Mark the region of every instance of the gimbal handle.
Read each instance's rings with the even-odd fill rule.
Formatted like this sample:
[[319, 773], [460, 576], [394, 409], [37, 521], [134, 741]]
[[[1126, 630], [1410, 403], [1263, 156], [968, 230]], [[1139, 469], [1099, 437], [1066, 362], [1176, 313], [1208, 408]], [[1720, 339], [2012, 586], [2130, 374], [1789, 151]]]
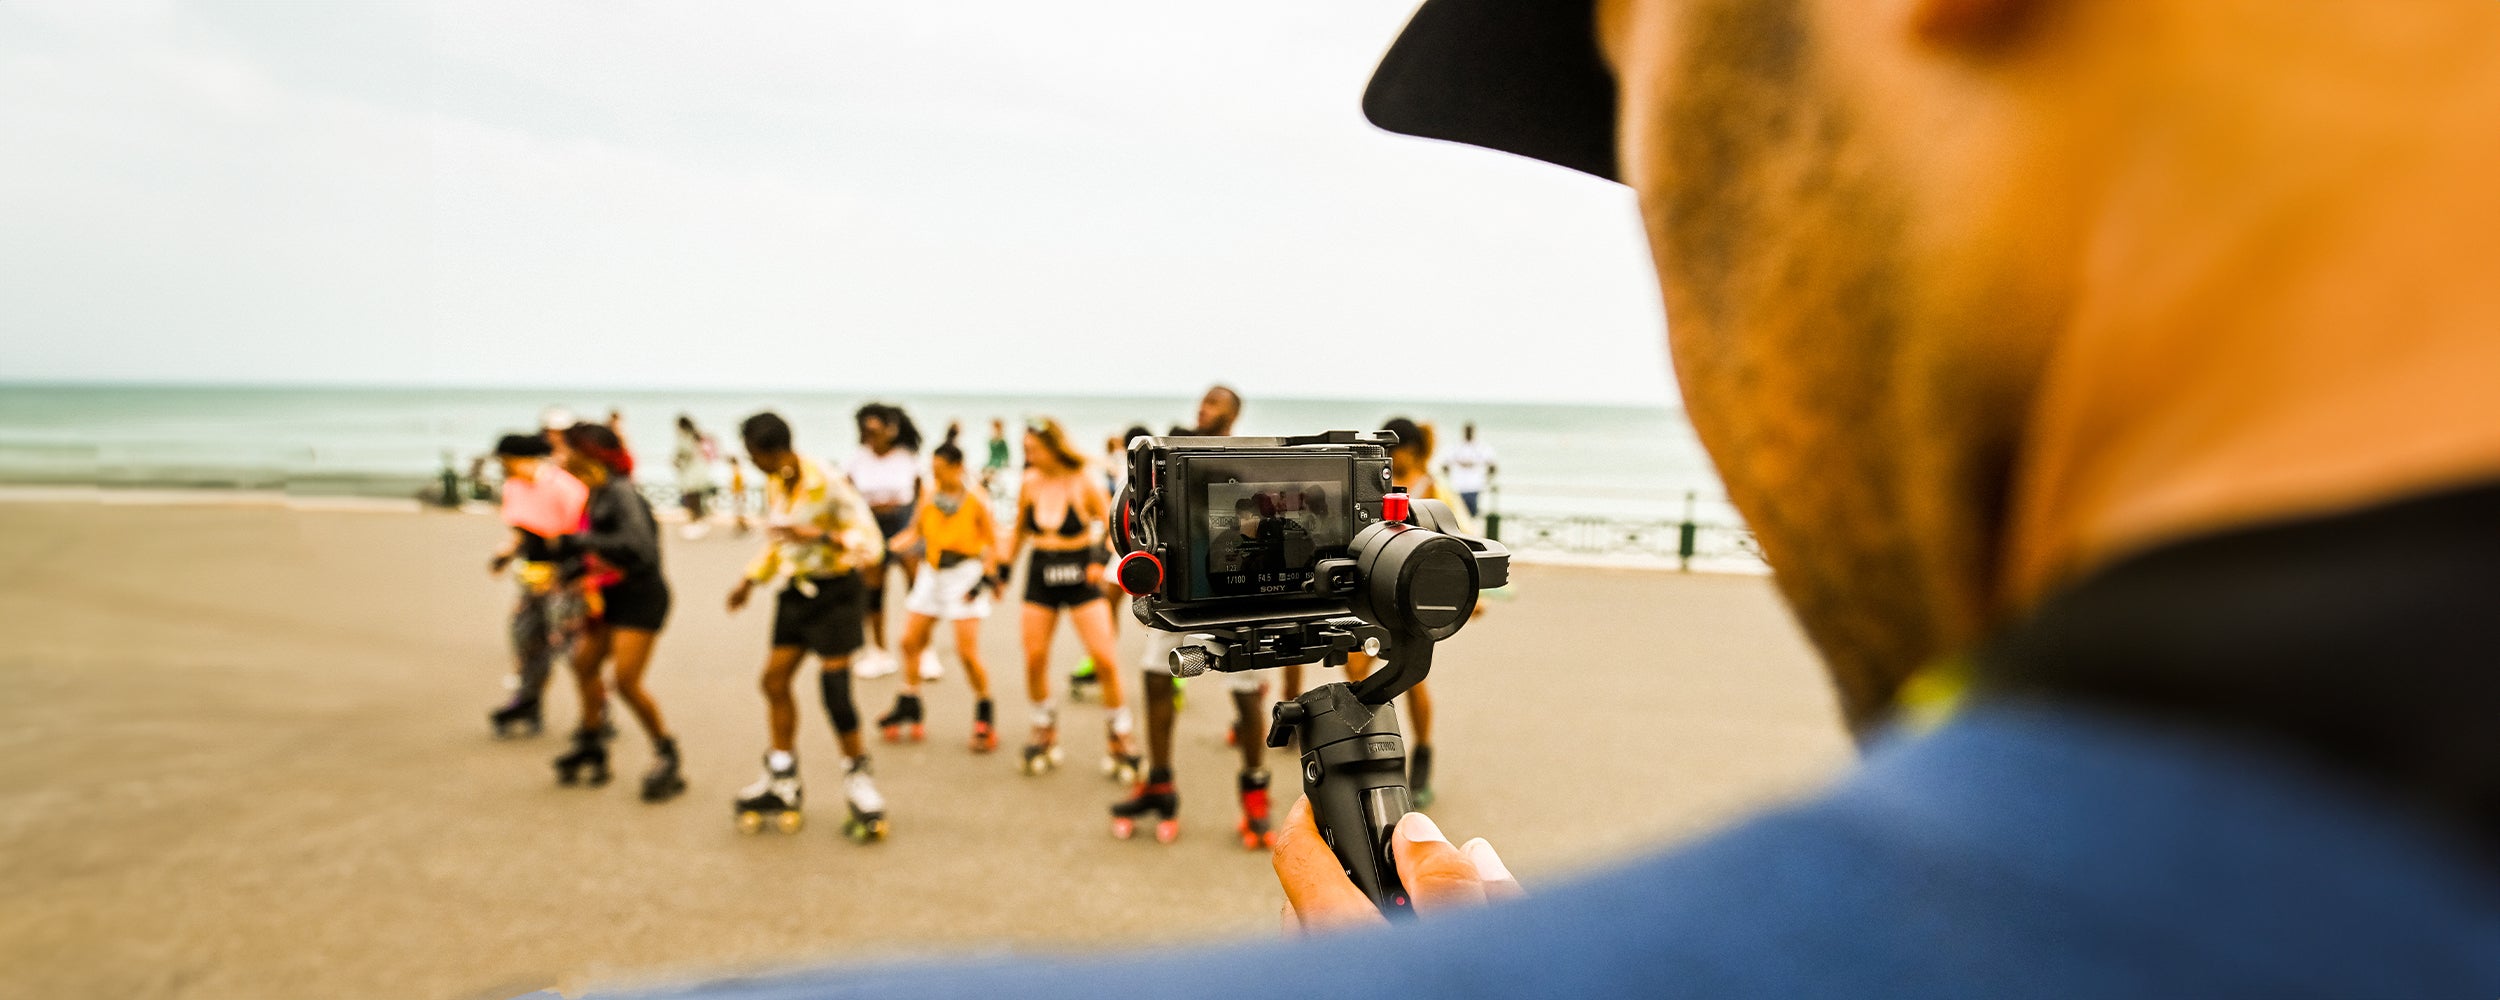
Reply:
[[1330, 682], [1275, 706], [1268, 746], [1282, 748], [1290, 738], [1298, 746], [1305, 794], [1319, 831], [1353, 884], [1391, 918], [1412, 917], [1412, 903], [1389, 849], [1395, 825], [1411, 807], [1406, 752], [1392, 700], [1425, 677], [1430, 668], [1433, 643], [1401, 636], [1386, 652], [1393, 657], [1360, 683]]

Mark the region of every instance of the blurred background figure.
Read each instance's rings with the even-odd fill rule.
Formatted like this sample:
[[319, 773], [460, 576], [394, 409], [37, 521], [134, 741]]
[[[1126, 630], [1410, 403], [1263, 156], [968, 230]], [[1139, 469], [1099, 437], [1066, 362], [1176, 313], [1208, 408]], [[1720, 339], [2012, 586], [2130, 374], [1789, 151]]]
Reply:
[[561, 784], [605, 785], [610, 775], [603, 667], [612, 661], [614, 686], [652, 742], [654, 763], [642, 780], [641, 795], [646, 802], [666, 801], [684, 790], [678, 748], [643, 680], [657, 636], [668, 618], [673, 598], [662, 570], [657, 524], [649, 505], [624, 474], [630, 462], [617, 435], [608, 426], [583, 423], [562, 434], [564, 467], [588, 489], [583, 530], [562, 537], [558, 554], [581, 559], [589, 614], [569, 660], [582, 697], [582, 714], [572, 750], [555, 762]]
[[[889, 543], [907, 528], [922, 489], [919, 459], [921, 436], [911, 418], [897, 405], [870, 402], [857, 410], [854, 416], [860, 445], [842, 470], [871, 508], [888, 544], [881, 565], [866, 569], [867, 646], [856, 669], [859, 677], [872, 678], [894, 673], [898, 663], [887, 647], [887, 628], [884, 597], [890, 573], [900, 571], [907, 588], [916, 575], [916, 564], [904, 553], [895, 551]], [[933, 656], [922, 663], [908, 666], [920, 670], [924, 679], [935, 679], [943, 673]]]
[[[934, 630], [939, 622], [952, 624], [956, 648], [976, 700], [969, 746], [976, 752], [987, 753], [997, 746], [988, 672], [979, 653], [980, 629], [992, 610], [991, 594], [1003, 576], [1002, 544], [984, 495], [968, 486], [964, 455], [957, 441], [961, 424], [950, 423], [945, 438], [931, 453], [931, 488], [921, 499], [910, 528], [897, 538], [900, 547], [921, 553], [923, 565], [906, 598], [904, 632], [900, 643], [903, 661], [910, 664], [929, 652]], [[894, 710], [877, 721], [889, 743], [906, 736], [916, 743], [922, 736], [924, 710], [919, 696], [921, 677], [917, 671], [905, 671]]]
[[[1057, 704], [1050, 692], [1049, 654], [1052, 634], [1065, 611], [1090, 657], [1098, 663], [1114, 663], [1109, 603], [1101, 590], [1108, 555], [1103, 536], [1110, 503], [1057, 422], [1039, 416], [1028, 421], [1023, 452], [1027, 462], [1007, 557], [1012, 559], [1031, 547], [1025, 574], [1022, 627], [1028, 696], [1032, 709], [1032, 737], [1022, 754], [1025, 773], [1038, 776], [1055, 768], [1062, 756], [1058, 743]], [[1104, 704], [1109, 711], [1104, 772], [1123, 784], [1138, 775], [1139, 759], [1131, 744], [1133, 718], [1116, 671], [1098, 671]]]
[[582, 482], [549, 459], [554, 450], [543, 435], [509, 434], [493, 450], [502, 472], [500, 515], [510, 532], [490, 560], [490, 573], [499, 575], [515, 563], [516, 599], [508, 627], [517, 667], [508, 702], [490, 713], [490, 722], [498, 737], [524, 730], [535, 736], [543, 727], [542, 699], [555, 657], [568, 654], [572, 636], [580, 629], [579, 606], [570, 585], [579, 572], [567, 572], [560, 552], [563, 540], [581, 527], [588, 491]]
[[1441, 464], [1449, 488], [1463, 504], [1464, 512], [1472, 518], [1481, 518], [1480, 500], [1498, 471], [1493, 449], [1478, 440], [1475, 422], [1469, 421], [1463, 425], [1462, 439], [1443, 453]]
[[688, 520], [680, 534], [689, 540], [702, 538], [708, 531], [707, 512], [708, 502], [718, 489], [715, 467], [719, 457], [715, 442], [699, 430], [691, 415], [681, 413], [676, 422], [676, 438], [672, 461], [680, 503]]

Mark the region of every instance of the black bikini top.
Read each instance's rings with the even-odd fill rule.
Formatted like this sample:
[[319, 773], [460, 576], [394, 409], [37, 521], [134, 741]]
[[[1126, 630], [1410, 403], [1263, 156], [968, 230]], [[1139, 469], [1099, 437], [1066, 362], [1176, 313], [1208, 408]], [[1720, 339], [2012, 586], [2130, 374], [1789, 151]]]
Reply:
[[[1060, 536], [1070, 538], [1082, 537], [1086, 531], [1085, 523], [1071, 502], [1057, 532]], [[1024, 523], [1027, 531], [1037, 535], [1045, 533], [1036, 519], [1036, 505], [1028, 500], [1024, 505]]]

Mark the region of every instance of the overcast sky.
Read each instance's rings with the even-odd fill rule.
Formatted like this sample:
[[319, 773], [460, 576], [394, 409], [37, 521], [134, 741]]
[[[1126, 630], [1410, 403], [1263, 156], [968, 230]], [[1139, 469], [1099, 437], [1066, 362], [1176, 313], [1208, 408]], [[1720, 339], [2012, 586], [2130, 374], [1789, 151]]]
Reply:
[[1656, 293], [1630, 196], [1620, 187], [1523, 159], [1379, 133], [1359, 117], [1359, 91], [1415, 0], [1275, 0], [1251, 4], [925, 0], [907, 3], [154, 2], [6, 0], [0, 22], [0, 380], [128, 380], [1183, 393], [1221, 377], [1262, 395], [1657, 402], [1669, 396]]

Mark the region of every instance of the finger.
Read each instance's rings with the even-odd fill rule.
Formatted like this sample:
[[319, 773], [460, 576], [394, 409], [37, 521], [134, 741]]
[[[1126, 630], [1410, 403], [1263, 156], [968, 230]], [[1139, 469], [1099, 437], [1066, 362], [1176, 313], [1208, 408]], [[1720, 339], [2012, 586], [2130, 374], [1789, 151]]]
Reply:
[[1385, 922], [1373, 904], [1345, 875], [1342, 865], [1318, 832], [1306, 799], [1297, 799], [1283, 821], [1270, 857], [1290, 907], [1305, 930], [1363, 926]]
[[1421, 812], [1408, 812], [1398, 823], [1392, 838], [1392, 852], [1401, 878], [1418, 913], [1481, 904], [1487, 899], [1474, 863], [1449, 842], [1436, 825]]
[[1482, 838], [1475, 838], [1460, 847], [1475, 865], [1487, 900], [1494, 903], [1523, 896], [1524, 890], [1488, 842]]

